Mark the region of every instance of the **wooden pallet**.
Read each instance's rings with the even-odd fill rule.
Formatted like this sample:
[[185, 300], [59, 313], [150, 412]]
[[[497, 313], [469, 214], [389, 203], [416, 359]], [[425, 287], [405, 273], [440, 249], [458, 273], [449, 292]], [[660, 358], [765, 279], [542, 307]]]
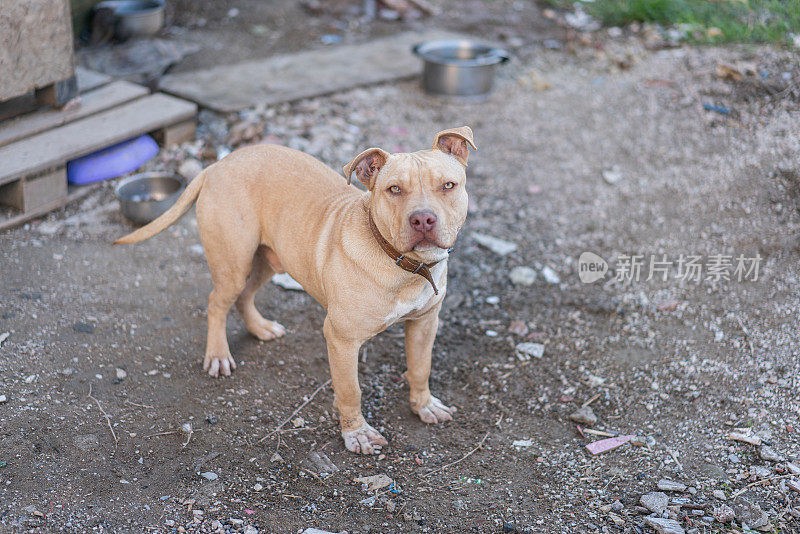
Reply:
[[151, 133], [164, 147], [194, 138], [196, 105], [178, 98], [158, 93], [152, 94], [144, 87], [124, 81], [111, 82], [105, 85], [95, 77], [93, 88], [81, 95], [82, 106], [71, 110], [47, 109], [0, 123], [0, 203], [13, 207], [20, 211], [0, 218], [0, 231], [62, 206], [75, 197], [75, 190], [68, 191], [66, 179], [66, 162], [145, 133]]

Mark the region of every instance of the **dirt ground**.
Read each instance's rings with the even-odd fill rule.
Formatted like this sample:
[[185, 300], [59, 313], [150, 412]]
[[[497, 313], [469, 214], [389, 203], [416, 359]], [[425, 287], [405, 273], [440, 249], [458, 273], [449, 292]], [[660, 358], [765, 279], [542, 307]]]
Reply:
[[[520, 44], [490, 99], [479, 103], [436, 99], [423, 94], [415, 81], [367, 88], [261, 111], [265, 139], [303, 148], [338, 169], [354, 154], [371, 145], [397, 151], [427, 148], [436, 130], [468, 123], [478, 146], [468, 169], [471, 211], [450, 263], [448, 294], [434, 351], [432, 392], [459, 409], [455, 421], [436, 427], [423, 425], [408, 409], [400, 325], [367, 343], [360, 368], [365, 417], [391, 441], [380, 457], [359, 457], [345, 451], [332, 412], [332, 390], [324, 387], [281, 432], [264, 439], [329, 378], [319, 306], [303, 293], [268, 284], [255, 299], [262, 312], [287, 326], [288, 336], [263, 344], [252, 338], [234, 313], [228, 321], [229, 341], [239, 366], [232, 378], [212, 379], [201, 371], [209, 278], [192, 214], [161, 235], [137, 246], [110, 248], [110, 241], [130, 231], [107, 185], [76, 205], [0, 235], [0, 334], [9, 333], [0, 348], [0, 532], [300, 532], [310, 527], [336, 532], [652, 532], [639, 499], [666, 477], [687, 487], [671, 493], [663, 516], [675, 518], [687, 532], [739, 531], [743, 520], [791, 533], [800, 530], [800, 497], [790, 470], [800, 461], [798, 374], [800, 370], [800, 125], [797, 108], [800, 67], [791, 52], [762, 47], [644, 49], [638, 36], [603, 36], [554, 51], [535, 43]], [[761, 257], [758, 280], [682, 282], [673, 265], [666, 280], [580, 282], [577, 259], [584, 250], [597, 253], [620, 271], [620, 255], [680, 255]], [[598, 418], [594, 430], [637, 436], [636, 441], [595, 457], [584, 446], [603, 437], [580, 431], [568, 416], [587, 401]], [[476, 243], [475, 231], [515, 242], [517, 251], [501, 257]], [[205, 114], [198, 134], [213, 145], [232, 119]], [[370, 494], [354, 477], [386, 474], [396, 485]], [[520, 341], [544, 344], [544, 356], [522, 362], [514, 349]], [[538, 277], [531, 286], [513, 284], [508, 273], [519, 265], [533, 268]], [[190, 149], [167, 151], [150, 167], [175, 169]], [[741, 66], [743, 80], [725, 80], [716, 75], [719, 62]], [[732, 431], [763, 441], [782, 459], [752, 444], [729, 439]], [[339, 470], [327, 475], [308, 456], [325, 453]], [[721, 523], [725, 505], [736, 511], [735, 527]], [[704, 102], [727, 107], [730, 115], [702, 109]]]

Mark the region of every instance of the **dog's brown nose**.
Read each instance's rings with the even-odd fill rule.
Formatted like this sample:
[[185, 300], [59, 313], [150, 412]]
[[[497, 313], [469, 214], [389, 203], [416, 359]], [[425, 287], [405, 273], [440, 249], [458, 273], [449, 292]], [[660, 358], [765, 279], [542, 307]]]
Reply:
[[427, 232], [434, 228], [437, 221], [436, 215], [430, 210], [419, 210], [412, 213], [409, 218], [410, 225], [415, 230], [422, 232]]

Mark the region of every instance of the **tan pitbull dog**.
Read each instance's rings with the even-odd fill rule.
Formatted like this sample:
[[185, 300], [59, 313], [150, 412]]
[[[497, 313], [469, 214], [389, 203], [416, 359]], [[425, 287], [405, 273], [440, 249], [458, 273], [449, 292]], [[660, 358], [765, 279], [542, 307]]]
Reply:
[[[446, 406], [429, 391], [432, 348], [438, 325], [438, 314], [446, 291], [447, 257], [467, 214], [466, 169], [469, 148], [474, 146], [471, 129], [465, 126], [437, 133], [431, 149], [408, 153], [390, 154], [378, 147], [365, 150], [343, 168], [348, 180], [309, 155], [280, 146], [262, 145], [241, 148], [203, 171], [188, 186], [175, 205], [155, 221], [118, 240], [114, 244], [130, 244], [152, 237], [174, 223], [196, 201], [197, 223], [213, 281], [208, 308], [208, 331], [204, 367], [211, 376], [228, 375], [236, 366], [226, 339], [226, 315], [234, 302], [251, 334], [264, 341], [284, 335], [282, 326], [261, 316], [254, 304], [254, 293], [275, 273], [288, 272], [328, 312], [323, 324], [334, 391], [334, 407], [338, 410], [343, 438], [348, 451], [372, 455], [388, 442], [364, 420], [361, 410], [361, 392], [358, 380], [358, 357], [361, 344], [400, 320], [404, 322], [411, 409], [427, 424], [450, 420], [455, 409]], [[363, 192], [349, 184], [352, 171], [370, 192]]]

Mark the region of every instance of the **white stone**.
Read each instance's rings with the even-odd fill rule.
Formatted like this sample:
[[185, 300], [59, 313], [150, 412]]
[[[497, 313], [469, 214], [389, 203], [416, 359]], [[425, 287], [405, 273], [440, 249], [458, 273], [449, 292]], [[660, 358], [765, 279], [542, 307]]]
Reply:
[[515, 284], [525, 286], [531, 286], [536, 281], [537, 273], [534, 269], [526, 266], [519, 266], [512, 269], [509, 274], [510, 280]]
[[542, 267], [541, 273], [546, 282], [553, 284], [557, 284], [561, 282], [559, 275], [551, 268], [548, 266]]
[[275, 274], [272, 278], [272, 283], [284, 288], [285, 289], [301, 291], [305, 291], [302, 285], [295, 280], [287, 273], [282, 273], [280, 274]]
[[649, 526], [655, 530], [659, 534], [685, 534], [685, 531], [678, 522], [674, 520], [649, 516], [645, 518], [645, 520]]
[[484, 234], [475, 232], [471, 235], [475, 241], [482, 246], [501, 256], [505, 256], [517, 250], [517, 244]]
[[532, 357], [539, 359], [542, 358], [544, 351], [544, 345], [538, 343], [524, 342], [516, 345], [516, 350], [518, 358], [523, 361], [527, 361]]

